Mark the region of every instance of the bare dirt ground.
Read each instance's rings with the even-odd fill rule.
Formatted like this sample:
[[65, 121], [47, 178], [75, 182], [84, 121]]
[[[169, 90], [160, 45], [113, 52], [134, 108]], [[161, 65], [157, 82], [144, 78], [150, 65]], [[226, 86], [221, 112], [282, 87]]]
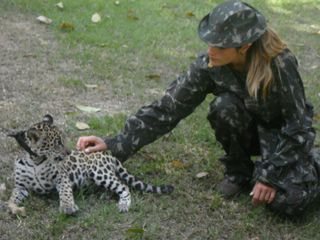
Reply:
[[85, 91], [80, 94], [77, 90], [73, 90], [69, 88], [65, 88], [57, 81], [60, 76], [83, 80], [90, 84], [91, 79], [83, 79], [83, 72], [87, 70], [77, 65], [67, 58], [63, 59], [59, 55], [59, 46], [51, 32], [46, 30], [46, 26], [38, 23], [34, 18], [21, 15], [9, 16], [0, 16], [1, 26], [0, 42], [1, 54], [0, 70], [1, 74], [0, 79], [0, 89], [1, 93], [0, 98], [0, 107], [1, 113], [0, 120], [2, 126], [6, 126], [14, 121], [21, 123], [21, 121], [29, 122], [36, 108], [37, 114], [51, 112], [59, 118], [63, 120], [61, 113], [75, 110], [74, 109], [75, 104], [83, 104], [92, 105], [96, 107], [103, 107], [104, 111], [110, 112], [117, 111], [124, 107], [111, 96], [107, 86], [99, 86], [101, 95], [96, 92]]

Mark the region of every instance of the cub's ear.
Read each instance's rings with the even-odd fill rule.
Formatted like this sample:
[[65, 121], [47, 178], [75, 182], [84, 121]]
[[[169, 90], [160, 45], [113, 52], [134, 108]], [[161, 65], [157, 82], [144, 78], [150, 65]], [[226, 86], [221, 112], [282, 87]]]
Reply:
[[27, 137], [33, 142], [36, 143], [40, 138], [40, 136], [37, 130], [35, 129], [29, 129], [26, 133]]
[[45, 122], [51, 125], [53, 122], [53, 118], [50, 114], [46, 114], [43, 118], [43, 122]]
[[12, 137], [16, 139], [20, 137], [18, 136], [20, 136], [24, 133], [22, 131], [20, 132], [11, 132], [7, 134], [8, 137]]

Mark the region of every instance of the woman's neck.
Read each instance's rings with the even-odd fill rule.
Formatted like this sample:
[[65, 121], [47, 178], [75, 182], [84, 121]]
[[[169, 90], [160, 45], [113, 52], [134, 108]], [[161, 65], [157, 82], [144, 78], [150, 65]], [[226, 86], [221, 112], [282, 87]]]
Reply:
[[238, 58], [233, 62], [229, 64], [229, 67], [233, 70], [240, 72], [244, 72], [247, 71], [246, 54], [240, 54], [239, 52]]

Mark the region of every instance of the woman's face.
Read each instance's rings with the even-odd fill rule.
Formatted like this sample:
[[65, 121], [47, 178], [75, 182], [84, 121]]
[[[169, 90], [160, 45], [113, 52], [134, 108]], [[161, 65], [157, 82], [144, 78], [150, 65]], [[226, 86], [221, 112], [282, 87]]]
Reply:
[[240, 58], [240, 55], [236, 48], [221, 48], [209, 46], [208, 49], [209, 63], [210, 67], [216, 67], [231, 64], [239, 62]]
[[230, 65], [233, 68], [237, 70], [244, 70], [246, 59], [246, 53], [249, 48], [250, 48], [251, 44], [246, 44], [248, 45], [245, 45], [240, 48], [224, 48], [214, 47], [209, 45], [208, 48], [209, 63], [208, 66], [211, 67], [217, 67], [226, 65]]

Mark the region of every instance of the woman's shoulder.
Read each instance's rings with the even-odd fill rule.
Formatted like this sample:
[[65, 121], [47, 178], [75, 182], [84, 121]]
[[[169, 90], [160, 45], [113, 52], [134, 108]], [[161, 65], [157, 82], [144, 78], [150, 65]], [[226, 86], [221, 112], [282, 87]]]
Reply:
[[281, 52], [277, 55], [277, 56], [273, 58], [272, 63], [272, 64], [276, 64], [280, 67], [290, 66], [294, 65], [292, 66], [298, 67], [298, 61], [296, 57], [290, 50], [291, 49], [286, 48]]
[[274, 76], [277, 82], [284, 84], [292, 84], [300, 82], [301, 84], [301, 79], [298, 66], [298, 62], [296, 57], [290, 50], [286, 48], [273, 59], [271, 66]]

